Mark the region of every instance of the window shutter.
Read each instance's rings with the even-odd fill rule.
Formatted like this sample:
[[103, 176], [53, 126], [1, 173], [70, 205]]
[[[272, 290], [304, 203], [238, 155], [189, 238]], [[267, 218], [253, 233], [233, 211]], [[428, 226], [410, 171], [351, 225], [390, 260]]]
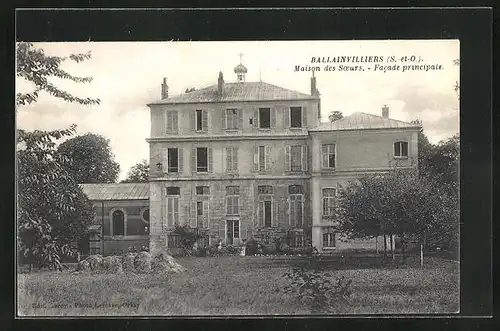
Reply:
[[181, 174], [182, 174], [183, 170], [183, 150], [182, 148], [178, 148], [178, 173]]
[[264, 201], [259, 201], [258, 206], [258, 225], [259, 227], [263, 227], [264, 225]]
[[168, 134], [170, 133], [170, 127], [171, 123], [170, 118], [170, 112], [166, 111], [165, 114], [165, 133]]
[[302, 117], [302, 127], [307, 127], [307, 109], [306, 107], [302, 107], [301, 109]]
[[289, 227], [292, 227], [291, 212], [291, 204], [290, 197], [288, 197], [285, 202], [285, 208], [286, 214], [288, 218], [288, 221]]
[[254, 171], [259, 171], [259, 146], [254, 146]]
[[302, 171], [307, 171], [308, 165], [308, 147], [307, 145], [303, 145], [302, 148]]
[[174, 208], [173, 203], [173, 198], [168, 198], [167, 196], [166, 203], [166, 214], [165, 212], [167, 223], [167, 227], [170, 228], [173, 226], [173, 218], [174, 214], [173, 209]]
[[203, 227], [204, 229], [208, 229], [209, 227], [209, 202], [210, 201], [207, 200], [203, 201]]
[[233, 148], [232, 159], [233, 157], [233, 171], [238, 171], [238, 148]]
[[191, 110], [189, 114], [190, 122], [190, 127], [192, 131], [195, 131], [196, 129], [196, 110]]
[[213, 152], [212, 148], [207, 148], [207, 167], [208, 172], [212, 172], [213, 170]]
[[257, 108], [254, 109], [253, 124], [254, 128], [258, 128], [259, 126], [259, 109]]
[[191, 170], [192, 172], [196, 172], [197, 170], [197, 150], [196, 148], [192, 148], [191, 153]]
[[172, 114], [172, 129], [173, 133], [177, 134], [178, 132], [178, 111], [173, 111]]
[[240, 238], [243, 240], [247, 239], [247, 226], [249, 225], [245, 224], [240, 220]]
[[276, 126], [276, 111], [275, 107], [271, 107], [273, 108], [270, 108], [270, 124], [271, 128], [275, 128]]
[[164, 152], [162, 163], [162, 169], [163, 173], [167, 173], [168, 171], [168, 148], [166, 148]]
[[192, 228], [196, 228], [197, 226], [197, 201], [191, 201], [190, 220], [190, 227]]
[[269, 146], [265, 146], [265, 167], [266, 171], [270, 170], [271, 168], [271, 147]]
[[285, 107], [283, 110], [283, 122], [284, 128], [289, 128], [290, 126], [290, 109], [289, 107]]
[[272, 224], [271, 222], [272, 227], [277, 227], [278, 215], [278, 204], [277, 200], [273, 199], [272, 200], [272, 214], [271, 218]]
[[239, 129], [243, 129], [243, 109], [238, 109], [238, 127]]
[[227, 129], [226, 116], [227, 111], [226, 109], [222, 109], [222, 127], [223, 129]]
[[326, 145], [322, 145], [322, 153], [321, 151], [322, 157], [322, 166], [323, 168], [327, 168], [328, 166], [328, 146]]
[[220, 220], [219, 223], [219, 239], [223, 240], [222, 241], [222, 243], [225, 243], [226, 241], [225, 220]]
[[208, 131], [208, 112], [207, 110], [203, 110], [202, 113], [202, 131]]
[[226, 147], [225, 151], [226, 153], [226, 171], [228, 171], [230, 170], [232, 165], [231, 166], [231, 161], [232, 161], [230, 157], [231, 151], [231, 147]]
[[285, 171], [291, 171], [290, 156], [290, 146], [288, 145], [286, 146], [285, 147]]

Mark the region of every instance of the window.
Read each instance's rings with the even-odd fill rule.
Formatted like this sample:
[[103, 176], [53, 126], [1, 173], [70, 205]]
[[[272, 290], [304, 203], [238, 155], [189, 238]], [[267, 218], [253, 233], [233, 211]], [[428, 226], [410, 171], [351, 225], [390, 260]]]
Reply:
[[226, 150], [226, 171], [231, 172], [237, 172], [238, 170], [238, 148], [231, 147], [227, 147]]
[[302, 168], [302, 146], [291, 146], [290, 149], [290, 170], [293, 171], [300, 171]]
[[176, 111], [167, 111], [166, 116], [166, 132], [169, 134], [173, 134], [178, 132], [178, 112]]
[[266, 146], [259, 146], [259, 171], [265, 171], [266, 169]]
[[203, 110], [196, 110], [196, 130], [198, 131], [202, 131], [203, 129]]
[[167, 247], [170, 248], [179, 248], [181, 247], [181, 243], [180, 236], [176, 234], [168, 234], [167, 237]]
[[196, 161], [197, 159], [196, 167], [196, 171], [199, 172], [208, 172], [208, 157], [207, 148], [196, 148]]
[[210, 190], [209, 186], [197, 186], [196, 189], [196, 194], [199, 195], [208, 195], [210, 194]]
[[271, 112], [270, 108], [259, 108], [259, 127], [262, 128], [268, 129], [271, 128]]
[[322, 167], [325, 168], [335, 168], [336, 164], [336, 152], [335, 154], [336, 145], [334, 144], [323, 144], [322, 147]]
[[290, 127], [295, 128], [301, 128], [302, 126], [302, 107], [290, 107]]
[[227, 220], [226, 227], [226, 232], [227, 244], [232, 244], [234, 243], [234, 239], [239, 239], [239, 234], [240, 236], [239, 229], [239, 220]]
[[269, 194], [273, 194], [273, 187], [269, 185], [260, 185], [262, 186], [258, 186], [258, 194], [261, 195]]
[[203, 216], [203, 201], [197, 201], [197, 216]]
[[173, 225], [179, 222], [179, 205], [180, 187], [167, 187], [166, 192], [167, 195], [166, 200], [166, 209], [167, 227], [173, 227]]
[[296, 232], [294, 238], [294, 247], [299, 248], [304, 247], [304, 234], [301, 232]]
[[146, 223], [149, 223], [149, 208], [146, 208], [142, 210], [141, 215], [141, 220]]
[[289, 197], [289, 220], [290, 226], [295, 227], [302, 227], [303, 225], [304, 190], [302, 185], [290, 185], [288, 189]]
[[168, 148], [168, 172], [171, 173], [175, 173], [179, 172], [179, 152], [178, 148]]
[[238, 186], [227, 186], [226, 189], [226, 214], [229, 215], [238, 215], [239, 213], [239, 194], [240, 194]]
[[394, 143], [394, 156], [396, 157], [403, 158], [408, 157], [408, 142], [399, 141]]
[[258, 186], [259, 203], [258, 208], [258, 214], [259, 222], [260, 226], [267, 227], [272, 227], [274, 222], [273, 215], [273, 187], [268, 185]]
[[306, 145], [298, 145], [294, 146], [285, 146], [285, 171], [307, 171], [308, 165], [308, 150]]
[[332, 188], [325, 188], [322, 190], [323, 200], [323, 216], [333, 216], [334, 209], [335, 205], [335, 201], [336, 189]]
[[121, 210], [115, 210], [112, 214], [112, 235], [125, 235], [125, 215], [123, 211]]
[[326, 227], [324, 228], [323, 229], [323, 247], [326, 248], [334, 248], [336, 244], [335, 241], [335, 233], [333, 227]]
[[241, 128], [240, 125], [240, 120], [241, 114], [242, 116], [241, 110], [235, 109], [226, 109], [225, 112], [225, 128], [228, 129], [236, 129]]
[[198, 131], [205, 131], [205, 133], [208, 129], [208, 114], [207, 110], [195, 110], [191, 112], [190, 113], [190, 122], [191, 130]]

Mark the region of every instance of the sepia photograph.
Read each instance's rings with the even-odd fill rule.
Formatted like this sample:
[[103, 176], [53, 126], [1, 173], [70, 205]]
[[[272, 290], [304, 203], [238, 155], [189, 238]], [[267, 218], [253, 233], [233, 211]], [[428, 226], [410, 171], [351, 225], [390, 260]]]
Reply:
[[19, 317], [46, 316], [265, 316], [458, 314], [460, 310], [460, 196], [460, 108], [460, 44], [458, 39], [416, 40], [336, 40], [69, 42], [16, 42], [16, 146], [17, 200], [16, 211], [17, 313]]

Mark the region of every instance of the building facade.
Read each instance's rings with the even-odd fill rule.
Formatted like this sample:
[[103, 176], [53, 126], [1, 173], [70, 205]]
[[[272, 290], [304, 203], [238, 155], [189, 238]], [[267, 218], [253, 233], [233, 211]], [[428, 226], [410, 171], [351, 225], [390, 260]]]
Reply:
[[330, 209], [334, 204], [337, 187], [368, 173], [387, 171], [396, 159], [404, 167], [416, 166], [418, 126], [388, 118], [388, 108], [383, 109], [383, 116], [358, 113], [332, 123], [321, 123], [320, 98], [314, 75], [311, 79], [311, 94], [305, 94], [262, 82], [246, 82], [245, 76], [247, 69], [241, 64], [235, 68], [236, 82], [226, 83], [221, 72], [215, 85], [176, 96], [169, 96], [167, 82], [163, 80], [161, 100], [148, 104], [151, 112], [151, 132], [148, 140], [150, 151], [150, 179], [149, 186], [150, 220], [150, 251], [174, 248], [172, 232], [176, 224], [186, 224], [206, 235], [209, 244], [221, 242], [228, 244], [239, 244], [252, 237], [262, 242], [271, 242], [279, 236], [292, 247], [303, 247], [311, 242], [318, 250], [373, 245], [373, 242], [343, 243], [335, 231]]

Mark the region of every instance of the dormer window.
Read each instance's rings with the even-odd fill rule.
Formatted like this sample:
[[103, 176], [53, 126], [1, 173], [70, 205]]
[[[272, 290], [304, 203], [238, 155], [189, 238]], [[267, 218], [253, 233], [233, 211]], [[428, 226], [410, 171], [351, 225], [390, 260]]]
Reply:
[[408, 156], [408, 142], [403, 141], [399, 141], [394, 143], [394, 157], [397, 158], [407, 158]]

